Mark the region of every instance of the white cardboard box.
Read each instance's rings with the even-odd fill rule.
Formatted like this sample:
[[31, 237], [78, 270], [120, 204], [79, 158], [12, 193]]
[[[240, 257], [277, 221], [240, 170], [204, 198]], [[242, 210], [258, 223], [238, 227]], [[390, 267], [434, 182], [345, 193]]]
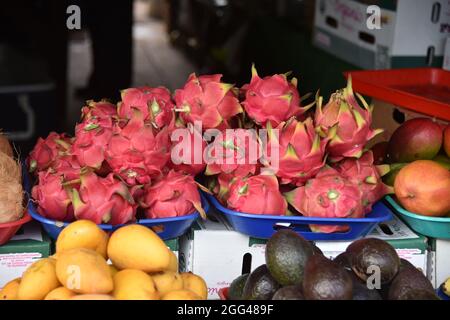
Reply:
[[443, 65], [443, 69], [450, 71], [450, 37], [447, 37], [445, 46], [444, 55]]
[[383, 69], [401, 67], [409, 67], [428, 66], [428, 56], [434, 57], [430, 62], [436, 66], [440, 66], [444, 51], [445, 38], [450, 34], [450, 2], [446, 0], [427, 1], [421, 0], [398, 0], [389, 8], [374, 7], [379, 13], [378, 25], [374, 24], [377, 20], [375, 11], [368, 9], [369, 5], [353, 0], [317, 0], [315, 10], [315, 22], [313, 40], [315, 45], [332, 54], [348, 62], [356, 65], [364, 69]]
[[446, 279], [450, 277], [450, 240], [436, 239], [432, 239], [432, 249], [429, 253], [428, 276], [435, 288], [439, 287]]
[[47, 235], [42, 232], [40, 225], [36, 222], [31, 222], [24, 225], [18, 232], [9, 242], [2, 246], [0, 246], [0, 288], [4, 286], [7, 282], [16, 278], [20, 277], [27, 267], [37, 260], [49, 256], [51, 243]]
[[180, 254], [179, 259], [181, 271], [191, 271], [202, 276], [205, 280], [208, 286], [208, 299], [219, 299], [218, 292], [220, 288], [228, 287], [237, 276], [243, 273], [243, 269], [249, 272], [266, 262], [264, 257], [265, 247], [264, 241], [254, 239], [232, 230], [230, 226], [225, 222], [221, 216], [212, 214], [212, 208], [207, 215], [217, 217], [217, 221], [208, 220], [204, 222], [200, 221], [193, 229], [181, 238], [180, 243]]
[[[218, 299], [219, 288], [228, 287], [237, 276], [251, 271], [265, 263], [265, 246], [266, 240], [256, 239], [234, 231], [222, 215], [213, 212], [213, 207], [207, 215], [217, 220], [201, 221], [189, 232], [180, 239], [180, 271], [191, 271], [202, 276], [205, 280], [209, 289], [208, 299]], [[414, 233], [402, 222], [397, 218], [372, 231], [372, 236], [388, 241], [394, 246], [401, 257], [409, 261], [426, 273], [427, 261], [427, 239]], [[344, 251], [351, 242], [345, 241], [321, 241], [315, 243], [327, 256], [333, 258]], [[390, 230], [388, 235], [384, 230]]]

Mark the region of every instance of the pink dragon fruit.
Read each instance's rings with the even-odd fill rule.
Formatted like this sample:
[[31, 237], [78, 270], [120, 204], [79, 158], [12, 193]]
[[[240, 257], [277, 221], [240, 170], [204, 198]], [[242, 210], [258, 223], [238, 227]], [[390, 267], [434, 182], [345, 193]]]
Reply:
[[173, 142], [171, 152], [171, 160], [168, 164], [168, 166], [176, 171], [183, 172], [194, 176], [204, 171], [206, 164], [203, 158], [203, 151], [207, 146], [206, 142], [203, 138], [201, 133], [192, 124], [188, 123], [186, 128], [178, 128], [177, 131], [172, 132], [171, 138]]
[[[340, 175], [337, 171], [328, 167], [326, 167], [317, 174], [315, 178], [308, 180], [306, 184], [289, 192], [285, 193], [286, 200], [299, 212], [308, 217], [318, 217], [355, 218], [359, 218], [364, 216], [364, 211], [362, 199], [362, 193], [359, 187]], [[349, 227], [346, 225], [310, 225], [311, 230], [315, 232], [322, 232], [327, 233], [348, 231]]]
[[251, 174], [255, 174], [260, 166], [258, 162], [262, 151], [258, 137], [254, 131], [242, 129], [234, 129], [232, 130], [224, 130], [221, 135], [216, 136], [214, 142], [208, 145], [206, 149], [206, 157], [207, 167], [205, 173], [207, 175], [215, 175], [220, 173], [231, 174], [243, 177]]
[[204, 75], [197, 77], [194, 73], [189, 76], [188, 80], [183, 89], [176, 90], [174, 99], [177, 107], [176, 111], [180, 112], [181, 119], [188, 123], [193, 123], [200, 120], [204, 129], [221, 128], [228, 127], [228, 121], [234, 116], [242, 112], [242, 108], [237, 98], [232, 85], [220, 82], [222, 75], [218, 74], [214, 75]]
[[364, 109], [359, 106], [353, 93], [351, 77], [348, 77], [347, 87], [338, 91], [331, 96], [330, 100], [326, 106], [322, 108], [322, 98], [318, 97], [315, 119], [316, 126], [319, 127], [323, 135], [331, 135], [330, 132], [334, 135], [330, 141], [327, 150], [332, 161], [338, 161], [345, 157], [351, 157], [358, 158], [363, 154], [363, 149], [367, 142], [375, 136], [384, 131], [381, 129], [371, 130], [372, 116], [372, 109], [367, 104], [363, 97], [357, 94], [363, 105]]
[[267, 127], [269, 139], [267, 150], [270, 159], [272, 156], [271, 152], [273, 143], [275, 152], [278, 151], [278, 168], [273, 166], [273, 160], [269, 167], [281, 180], [281, 184], [292, 184], [297, 186], [301, 186], [308, 180], [316, 175], [325, 164], [325, 152], [327, 140], [321, 138], [315, 130], [312, 119], [308, 118], [303, 122], [298, 122], [295, 118], [291, 118], [285, 123], [281, 123], [279, 127], [279, 139], [272, 133], [272, 129], [269, 123]]
[[381, 177], [389, 172], [389, 165], [374, 165], [374, 159], [372, 151], [367, 151], [358, 159], [349, 158], [345, 159], [336, 165], [335, 168], [340, 174], [354, 184], [359, 186], [362, 192], [362, 197], [365, 213], [371, 212], [373, 204], [381, 199], [385, 194], [392, 193], [393, 189], [383, 183]]
[[106, 160], [113, 172], [119, 176], [130, 185], [143, 184], [149, 184], [152, 178], [159, 176], [170, 157], [170, 146], [167, 126], [155, 134], [151, 126], [146, 124], [142, 114], [138, 109], [134, 109], [133, 115], [126, 125], [122, 128], [116, 124], [114, 128], [114, 134], [111, 139], [106, 150]]
[[123, 224], [135, 219], [137, 206], [130, 192], [124, 183], [114, 178], [112, 173], [105, 178], [101, 178], [92, 172], [87, 172], [81, 175], [81, 182], [79, 190], [75, 189], [71, 190], [70, 195], [76, 219], [85, 219], [90, 220], [98, 224], [107, 223], [113, 225]]
[[87, 101], [87, 105], [82, 108], [81, 113], [81, 117], [82, 121], [88, 121], [93, 118], [111, 118], [117, 116], [117, 107], [113, 104], [106, 100], [102, 100], [98, 102], [91, 100]]
[[80, 165], [90, 167], [96, 169], [100, 169], [105, 159], [105, 150], [113, 134], [113, 120], [109, 117], [100, 118], [96, 117], [91, 117], [81, 123], [76, 125], [75, 132], [75, 138], [72, 147], [72, 153], [77, 159]]
[[168, 174], [153, 185], [148, 185], [145, 187], [144, 194], [140, 202], [141, 207], [145, 208], [145, 213], [148, 218], [162, 218], [182, 216], [191, 214], [197, 210], [203, 218], [207, 217], [202, 207], [201, 202], [200, 194], [198, 190], [198, 186], [192, 176], [171, 170]]
[[69, 151], [71, 144], [70, 138], [64, 134], [59, 134], [55, 132], [51, 132], [46, 139], [39, 138], [34, 148], [29, 155], [27, 161], [28, 167], [30, 172], [35, 172], [44, 171], [51, 167], [59, 155], [65, 154]]
[[226, 205], [229, 195], [230, 188], [233, 183], [238, 179], [242, 178], [244, 176], [236, 176], [232, 174], [222, 173], [218, 175], [210, 178], [208, 187], [209, 191], [213, 193], [216, 197], [222, 204]]
[[63, 184], [63, 179], [61, 175], [53, 174], [49, 171], [40, 171], [38, 174], [38, 184], [33, 187], [32, 192], [32, 197], [37, 204], [37, 209], [38, 213], [47, 218], [67, 222], [72, 221], [74, 216], [73, 209], [66, 187]]
[[289, 83], [285, 74], [279, 74], [262, 78], [258, 76], [255, 66], [253, 64], [252, 69], [252, 78], [250, 84], [244, 86], [245, 98], [243, 105], [250, 118], [260, 125], [265, 125], [268, 121], [274, 127], [294, 116], [299, 116], [313, 106], [313, 104], [307, 106], [303, 108], [301, 106], [300, 96], [297, 89], [297, 79], [293, 78]]
[[163, 87], [152, 88], [147, 86], [142, 87], [126, 89], [121, 92], [122, 101], [118, 105], [118, 113], [119, 117], [128, 119], [132, 117], [134, 108], [140, 109], [145, 121], [149, 121], [153, 124], [155, 128], [161, 128], [170, 124], [174, 117], [174, 105], [172, 101], [170, 92], [167, 88]]
[[227, 202], [228, 208], [244, 213], [268, 215], [285, 215], [287, 212], [287, 203], [280, 192], [277, 178], [272, 175], [257, 175], [235, 180], [231, 185]]
[[55, 160], [51, 167], [48, 170], [52, 173], [62, 176], [65, 181], [79, 179], [81, 170], [82, 169], [75, 156], [71, 155], [59, 155]]

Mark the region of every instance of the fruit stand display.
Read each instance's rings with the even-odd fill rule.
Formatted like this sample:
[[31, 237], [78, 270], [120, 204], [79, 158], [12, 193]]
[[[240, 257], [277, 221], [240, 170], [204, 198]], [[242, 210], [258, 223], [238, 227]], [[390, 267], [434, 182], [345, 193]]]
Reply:
[[[388, 140], [374, 145], [374, 139], [383, 133], [382, 124], [376, 129], [372, 118], [377, 109], [353, 88], [361, 84], [361, 73], [347, 76], [347, 85], [326, 98], [319, 93], [300, 96], [296, 80], [287, 73], [262, 77], [252, 65], [250, 82], [240, 87], [223, 82], [220, 75], [190, 75], [184, 86], [173, 93], [162, 87], [141, 87], [122, 90], [119, 103], [87, 101], [73, 135], [52, 132], [45, 138], [40, 138], [26, 159], [23, 183], [27, 199], [8, 196], [0, 202], [0, 222], [18, 221], [29, 213], [56, 242], [56, 254], [34, 261], [20, 277], [7, 283], [0, 293], [1, 299], [92, 299], [197, 300], [217, 297], [209, 281], [212, 269], [203, 258], [203, 266], [194, 268], [193, 255], [201, 256], [199, 241], [209, 244], [208, 231], [201, 238], [196, 231], [221, 220], [224, 229], [211, 228], [219, 236], [245, 248], [219, 251], [221, 255], [247, 254], [252, 240], [264, 254], [264, 265], [250, 263], [238, 273], [223, 278], [221, 296], [229, 285], [226, 298], [252, 300], [388, 300], [439, 299], [434, 289], [442, 285], [443, 296], [448, 295], [448, 280], [435, 276], [429, 276], [427, 258], [422, 259], [419, 266], [406, 258], [413, 254], [428, 255], [428, 237], [444, 241], [450, 239], [450, 126], [424, 117], [408, 120], [398, 127]], [[6, 149], [0, 153], [0, 188], [18, 186], [14, 193], [22, 195], [21, 168], [3, 141]], [[415, 233], [405, 225], [395, 240], [409, 238], [416, 239], [403, 257], [392, 243], [372, 235], [390, 224], [404, 225], [401, 218]], [[163, 240], [180, 240], [180, 256], [175, 255]], [[322, 253], [321, 242], [335, 247], [338, 255]], [[12, 199], [17, 200], [14, 208], [2, 209]], [[430, 108], [447, 121], [445, 111]]]

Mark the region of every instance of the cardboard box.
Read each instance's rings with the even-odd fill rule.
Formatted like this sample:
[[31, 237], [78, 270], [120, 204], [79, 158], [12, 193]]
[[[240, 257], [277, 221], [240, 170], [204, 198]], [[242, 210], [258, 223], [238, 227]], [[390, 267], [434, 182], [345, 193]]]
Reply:
[[444, 56], [443, 69], [450, 71], [450, 37], [447, 37], [444, 52]]
[[252, 238], [232, 230], [222, 216], [213, 212], [213, 207], [207, 215], [211, 218], [206, 221], [198, 221], [191, 230], [180, 239], [180, 269], [182, 272], [191, 271], [202, 276], [205, 280], [208, 286], [208, 299], [219, 299], [218, 290], [224, 287], [228, 287], [231, 283], [238, 275], [252, 271], [257, 267], [265, 263], [264, 253], [265, 251], [265, 241]]
[[[191, 271], [202, 276], [207, 283], [209, 292], [208, 299], [218, 299], [218, 289], [228, 287], [235, 278], [241, 274], [250, 272], [259, 266], [265, 263], [265, 246], [266, 240], [256, 239], [234, 231], [221, 214], [214, 213], [212, 208], [208, 215], [214, 220], [201, 221], [188, 233], [180, 239], [180, 268], [181, 272]], [[396, 248], [399, 256], [409, 261], [426, 274], [427, 266], [427, 239], [414, 233], [399, 218], [395, 219], [376, 228], [371, 235], [387, 241]], [[344, 251], [351, 242], [347, 241], [321, 241], [316, 243], [326, 256], [333, 258]]]
[[[424, 275], [427, 275], [428, 247], [428, 242], [426, 237], [415, 233], [397, 217], [395, 215], [393, 220], [381, 224], [376, 227], [368, 237], [372, 237], [384, 240], [391, 244], [396, 250], [400, 257], [410, 262], [419, 269], [423, 271]], [[332, 259], [344, 251], [353, 241], [318, 241], [314, 243], [323, 251], [324, 255]]]
[[362, 1], [348, 0], [317, 0], [315, 11], [315, 24], [313, 36], [313, 43], [318, 47], [348, 62], [356, 65], [364, 69], [385, 69], [403, 67], [435, 66], [442, 67], [445, 39], [450, 31], [450, 25], [448, 19], [450, 4], [447, 0], [428, 1], [418, 0], [403, 0], [382, 2], [387, 6], [372, 6], [368, 9], [369, 5]]
[[435, 288], [439, 287], [446, 279], [450, 277], [450, 240], [436, 239], [431, 239], [431, 249], [429, 253], [428, 277], [432, 283]]
[[27, 267], [37, 260], [47, 257], [51, 254], [51, 240], [41, 229], [40, 225], [35, 222], [31, 222], [24, 225], [18, 232], [9, 242], [2, 246], [0, 246], [0, 288], [4, 286], [6, 283], [15, 278], [20, 277]]
[[383, 128], [384, 132], [371, 140], [368, 146], [370, 147], [378, 142], [383, 141], [388, 141], [393, 133], [400, 125], [406, 121], [411, 119], [420, 117], [431, 118], [435, 121], [439, 123], [446, 124], [447, 122], [419, 113], [408, 110], [404, 108], [398, 107], [390, 103], [382, 101], [373, 98], [371, 103], [374, 107], [372, 117], [372, 128]]

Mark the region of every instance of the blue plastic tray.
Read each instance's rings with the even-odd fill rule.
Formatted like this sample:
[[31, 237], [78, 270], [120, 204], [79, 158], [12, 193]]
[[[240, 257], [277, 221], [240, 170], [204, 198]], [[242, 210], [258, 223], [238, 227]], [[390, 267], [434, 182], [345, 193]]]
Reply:
[[[176, 238], [184, 234], [196, 220], [199, 216], [198, 212], [189, 215], [178, 217], [155, 219], [140, 219], [133, 223], [142, 225], [151, 228], [164, 240]], [[31, 201], [31, 197], [29, 197], [28, 206], [28, 211], [32, 218], [40, 222], [45, 230], [52, 239], [56, 239], [61, 231], [71, 223], [67, 222], [64, 222], [48, 219], [37, 213], [34, 203]], [[107, 232], [115, 230], [125, 225], [119, 225], [99, 224], [98, 226]], [[200, 194], [203, 208], [206, 213], [209, 209], [209, 203], [202, 194]], [[28, 176], [24, 174], [24, 181], [25, 189], [30, 194], [31, 186]]]
[[[364, 218], [322, 218], [298, 216], [286, 216], [264, 215], [249, 214], [237, 212], [224, 207], [220, 203], [214, 196], [206, 195], [214, 207], [224, 215], [235, 230], [244, 234], [257, 238], [268, 239], [278, 230], [284, 228], [289, 228], [295, 231], [306, 239], [314, 241], [325, 240], [353, 240], [366, 235], [372, 231], [380, 222], [391, 220], [393, 216], [391, 209], [381, 201], [377, 203], [373, 206], [373, 211]], [[308, 226], [310, 224], [333, 225], [347, 225], [351, 228], [348, 232], [335, 233], [322, 233], [312, 232]], [[289, 226], [279, 225], [281, 224], [290, 224]]]

